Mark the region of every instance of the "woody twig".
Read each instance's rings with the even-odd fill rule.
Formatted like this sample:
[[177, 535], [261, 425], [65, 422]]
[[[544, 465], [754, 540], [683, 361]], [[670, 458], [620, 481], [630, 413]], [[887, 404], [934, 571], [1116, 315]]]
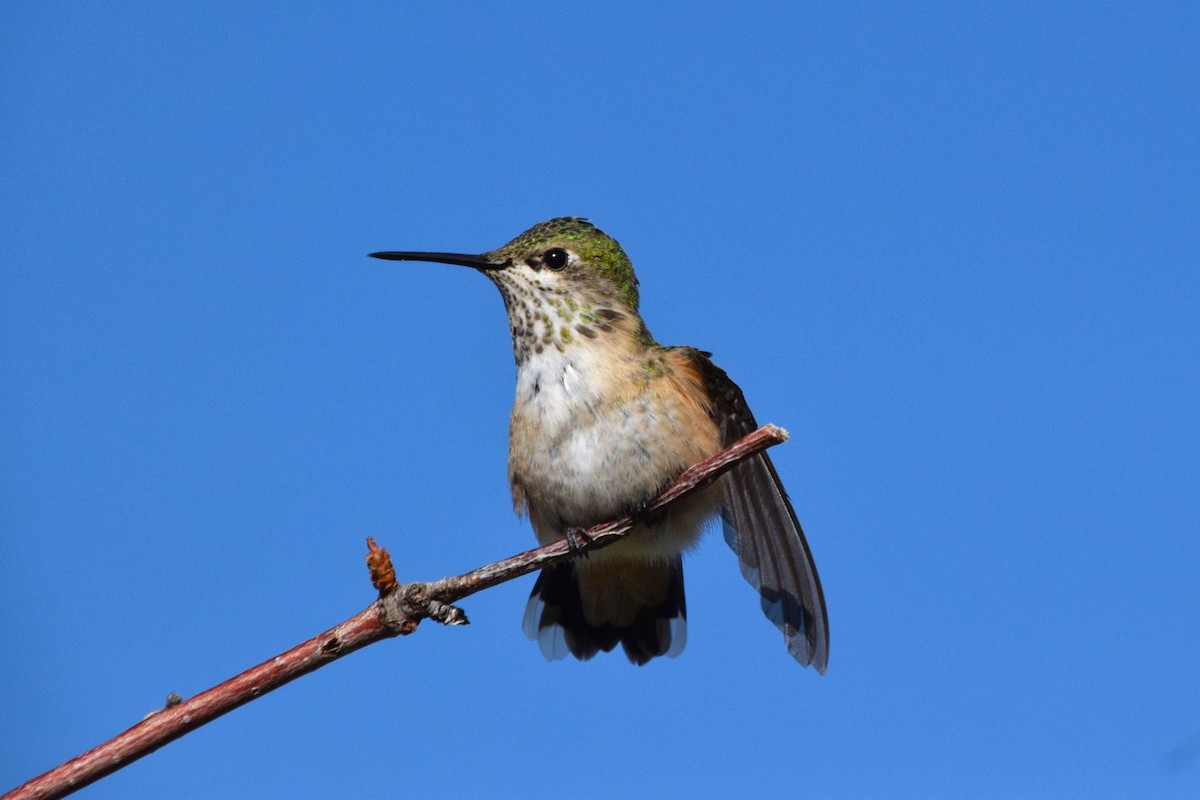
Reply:
[[[326, 664], [373, 643], [414, 632], [423, 618], [451, 625], [467, 625], [466, 615], [453, 604], [474, 593], [612, 543], [628, 533], [638, 521], [631, 514], [587, 529], [575, 546], [560, 540], [460, 575], [426, 583], [398, 583], [387, 551], [368, 538], [368, 563], [373, 584], [380, 594], [379, 599], [353, 617], [316, 636], [185, 701], [172, 693], [165, 705], [123, 733], [4, 794], [0, 800], [46, 800], [63, 797], [143, 757], [195, 729]], [[679, 476], [644, 510], [655, 513], [693, 491], [707, 486], [735, 464], [787, 439], [787, 432], [769, 423]]]

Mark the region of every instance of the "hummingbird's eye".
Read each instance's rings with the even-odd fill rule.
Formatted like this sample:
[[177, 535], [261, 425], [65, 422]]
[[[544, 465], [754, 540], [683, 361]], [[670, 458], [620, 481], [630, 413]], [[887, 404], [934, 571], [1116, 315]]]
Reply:
[[569, 254], [565, 249], [559, 248], [552, 248], [544, 253], [542, 259], [544, 264], [553, 270], [557, 271], [561, 270], [567, 265], [569, 258]]

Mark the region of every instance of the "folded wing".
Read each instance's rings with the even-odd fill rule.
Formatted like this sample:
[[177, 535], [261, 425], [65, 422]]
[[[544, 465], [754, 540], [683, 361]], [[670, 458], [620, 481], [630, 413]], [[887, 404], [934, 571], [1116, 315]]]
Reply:
[[[743, 576], [760, 593], [762, 610], [782, 632], [789, 652], [804, 666], [812, 665], [823, 674], [828, 663], [829, 639], [826, 606], [815, 563], [801, 527], [771, 460], [764, 452], [738, 464], [725, 476], [722, 517], [725, 539], [738, 556]], [[703, 376], [714, 403], [713, 414], [719, 426], [723, 447], [732, 444], [758, 427], [739, 387], [702, 352], [686, 348]]]

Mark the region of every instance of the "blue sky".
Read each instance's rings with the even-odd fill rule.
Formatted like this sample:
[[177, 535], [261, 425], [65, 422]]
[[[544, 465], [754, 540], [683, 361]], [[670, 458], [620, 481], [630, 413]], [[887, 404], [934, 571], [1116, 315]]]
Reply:
[[83, 797], [381, 797], [433, 791], [443, 796], [1193, 797], [1200, 793], [1200, 269], [1200, 12], [1193, 3], [1037, 3], [799, 6], [792, 4], [202, 4], [7, 3], [0, 38], [0, 555], [0, 785], [6, 789], [123, 730], [175, 691], [189, 696], [355, 613], [373, 599], [362, 561], [367, 534], [392, 550], [402, 580], [452, 575], [531, 546], [529, 526], [512, 515], [504, 473], [514, 367], [500, 297], [467, 269], [368, 260], [375, 249], [489, 250], [549, 216], [585, 215], [622, 242], [640, 272], [644, 315], [658, 340], [707, 348], [742, 386], [757, 416], [793, 432], [773, 455], [808, 533], [827, 592], [833, 643], [827, 676], [797, 667], [717, 535], [688, 557], [688, 650], [638, 670], [619, 656], [547, 664], [518, 627], [531, 577], [468, 600], [469, 629], [436, 628], [365, 650], [235, 712], [85, 791]]

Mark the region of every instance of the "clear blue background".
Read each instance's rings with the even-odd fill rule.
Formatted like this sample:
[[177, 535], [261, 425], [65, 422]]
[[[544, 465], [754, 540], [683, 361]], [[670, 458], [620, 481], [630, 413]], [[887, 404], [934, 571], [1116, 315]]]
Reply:
[[1200, 9], [1195, 3], [782, 4], [208, 4], [190, 9], [152, 3], [12, 3], [0, 28], [0, 258], [2, 265], [0, 436], [0, 787], [8, 788], [123, 730], [175, 691], [189, 696], [357, 612], [373, 599], [362, 559], [368, 533], [390, 548], [404, 580], [460, 573], [533, 544], [527, 525], [512, 516], [504, 473], [513, 366], [501, 301], [492, 285], [466, 269], [368, 260], [376, 249], [487, 250], [552, 215], [587, 215], [623, 243], [641, 273], [644, 314], [659, 340], [708, 348], [743, 387], [757, 415], [794, 433], [774, 456], [808, 532], [828, 592], [833, 656], [825, 678], [792, 662], [717, 535], [688, 560], [690, 639], [684, 656], [636, 669], [619, 656], [547, 664], [518, 628], [531, 577], [468, 600], [469, 629], [432, 626], [356, 654], [231, 714], [85, 791], [91, 798], [485, 796], [600, 797], [1196, 797], [1200, 788]]

